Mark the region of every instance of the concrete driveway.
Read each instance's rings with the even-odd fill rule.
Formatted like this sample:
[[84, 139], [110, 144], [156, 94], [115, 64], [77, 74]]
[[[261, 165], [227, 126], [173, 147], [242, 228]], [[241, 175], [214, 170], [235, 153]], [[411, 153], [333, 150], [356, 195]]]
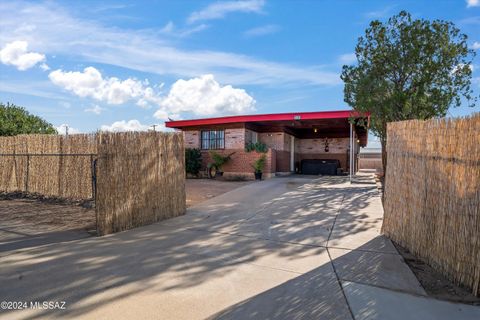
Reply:
[[294, 176], [253, 183], [190, 208], [187, 215], [145, 227], [101, 238], [91, 238], [21, 250], [4, 252], [0, 256], [0, 298], [5, 301], [65, 301], [65, 310], [31, 309], [17, 311], [1, 310], [0, 319], [74, 318], [99, 319], [394, 319], [476, 319], [480, 317], [480, 308], [427, 299], [423, 289], [391, 243], [380, 235], [383, 214], [379, 195], [372, 180], [365, 178], [362, 183], [350, 185], [344, 177], [306, 177]]

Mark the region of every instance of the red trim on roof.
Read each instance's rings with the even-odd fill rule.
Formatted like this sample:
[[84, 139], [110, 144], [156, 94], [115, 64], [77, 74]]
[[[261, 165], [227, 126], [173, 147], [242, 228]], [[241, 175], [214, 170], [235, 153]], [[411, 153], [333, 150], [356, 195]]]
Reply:
[[200, 119], [187, 120], [169, 121], [165, 122], [167, 128], [179, 128], [193, 126], [210, 125], [214, 125], [232, 123], [240, 123], [249, 122], [266, 121], [311, 120], [347, 118], [354, 117], [370, 117], [369, 113], [362, 114], [358, 112], [349, 110], [344, 110], [340, 111], [332, 111], [310, 112], [299, 112], [285, 113], [269, 114], [247, 115], [232, 116]]

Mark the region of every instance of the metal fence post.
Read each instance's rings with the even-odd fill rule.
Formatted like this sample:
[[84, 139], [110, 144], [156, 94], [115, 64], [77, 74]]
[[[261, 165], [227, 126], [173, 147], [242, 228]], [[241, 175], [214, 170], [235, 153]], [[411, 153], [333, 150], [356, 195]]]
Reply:
[[95, 203], [96, 199], [96, 179], [97, 181], [96, 173], [97, 159], [93, 159], [93, 155], [90, 155], [91, 168], [92, 186], [92, 198]]
[[30, 155], [27, 155], [26, 173], [25, 184], [25, 192], [28, 192], [29, 173], [29, 169]]

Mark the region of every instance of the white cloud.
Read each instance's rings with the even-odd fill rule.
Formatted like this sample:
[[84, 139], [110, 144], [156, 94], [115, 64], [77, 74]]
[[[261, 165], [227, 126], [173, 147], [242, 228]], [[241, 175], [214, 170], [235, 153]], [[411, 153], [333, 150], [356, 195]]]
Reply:
[[213, 75], [209, 74], [200, 77], [187, 80], [180, 79], [173, 84], [166, 98], [159, 104], [164, 108], [173, 113], [191, 112], [198, 115], [238, 114], [255, 111], [255, 100], [242, 89], [233, 88], [231, 85], [222, 86], [215, 80]]
[[365, 15], [367, 18], [374, 19], [382, 19], [388, 17], [391, 13], [391, 11], [398, 5], [391, 5], [382, 9], [371, 11], [366, 13]]
[[480, 49], [480, 42], [475, 41], [472, 45], [471, 47], [473, 50], [477, 50]]
[[106, 109], [102, 108], [98, 105], [94, 105], [90, 108], [87, 108], [83, 110], [86, 112], [90, 112], [98, 115], [102, 113], [101, 112], [105, 110]]
[[[45, 61], [45, 55], [39, 53], [33, 52], [28, 52], [28, 42], [24, 41], [14, 41], [6, 44], [0, 51], [0, 60], [3, 64], [16, 66], [18, 70], [23, 71], [33, 67], [40, 62]], [[41, 68], [48, 67], [44, 62], [41, 66]]]
[[240, 1], [220, 1], [209, 5], [202, 10], [191, 13], [187, 20], [188, 23], [194, 23], [198, 21], [218, 19], [224, 18], [227, 14], [235, 12], [252, 13], [260, 13], [265, 3], [265, 0], [242, 0]]
[[264, 25], [266, 26], [262, 26], [250, 29], [244, 32], [245, 37], [253, 37], [262, 36], [275, 33], [279, 31], [280, 27], [276, 25]]
[[181, 29], [177, 28], [173, 22], [169, 21], [160, 31], [161, 33], [174, 37], [181, 38], [189, 36], [195, 33], [196, 33], [200, 32], [209, 28], [209, 26], [205, 24], [201, 24], [191, 28], [185, 28]]
[[126, 120], [117, 121], [110, 125], [102, 125], [101, 127], [101, 131], [119, 132], [132, 131], [147, 131], [152, 126], [142, 124], [137, 120], [133, 119], [135, 120], [124, 121]]
[[160, 32], [149, 30], [133, 30], [107, 27], [93, 21], [74, 17], [57, 3], [45, 2], [39, 3], [17, 2], [3, 2], [0, 6], [0, 30], [6, 30], [10, 32], [0, 32], [0, 43], [5, 43], [19, 38], [24, 39], [46, 54], [71, 56], [94, 63], [102, 63], [133, 70], [161, 75], [169, 75], [179, 78], [189, 78], [208, 73], [213, 73], [219, 81], [236, 85], [252, 84], [267, 85], [296, 85], [303, 88], [307, 85], [338, 85], [342, 83], [337, 72], [329, 71], [323, 67], [308, 65], [295, 65], [287, 63], [281, 63], [260, 59], [250, 56], [228, 52], [205, 50], [189, 50], [176, 48], [177, 42], [169, 42], [169, 37]]
[[162, 109], [158, 109], [154, 114], [154, 117], [157, 119], [165, 121], [172, 120], [180, 120], [183, 118], [177, 113], [170, 113], [167, 111], [161, 108]]
[[39, 67], [44, 71], [46, 71], [50, 70], [50, 68], [46, 63], [42, 63]]
[[72, 108], [71, 107], [71, 103], [67, 101], [60, 101], [59, 104], [61, 106], [66, 109]]
[[81, 97], [88, 97], [111, 104], [122, 104], [132, 100], [136, 100], [138, 105], [145, 107], [151, 102], [155, 103], [159, 103], [159, 97], [157, 93], [154, 89], [145, 84], [149, 84], [132, 78], [129, 78], [123, 81], [115, 77], [107, 78], [103, 78], [102, 74], [95, 67], [86, 67], [83, 72], [73, 71], [67, 72], [59, 69], [51, 72], [49, 75], [50, 80], [56, 85], [68, 90]]
[[64, 135], [66, 134], [68, 127], [68, 134], [77, 134], [81, 133], [80, 130], [71, 127], [67, 124], [62, 124], [58, 126], [57, 125], [56, 129], [59, 134]]
[[351, 64], [357, 61], [355, 53], [351, 53], [347, 54], [343, 54], [339, 56], [339, 61], [343, 64]]
[[466, 0], [467, 4], [467, 7], [476, 7], [480, 6], [480, 0]]

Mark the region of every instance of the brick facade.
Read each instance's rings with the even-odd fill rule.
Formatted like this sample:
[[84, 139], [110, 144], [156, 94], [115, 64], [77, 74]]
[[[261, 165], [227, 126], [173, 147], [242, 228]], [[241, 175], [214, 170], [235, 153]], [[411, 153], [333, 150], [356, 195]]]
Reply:
[[265, 143], [268, 147], [276, 150], [276, 164], [277, 172], [290, 172], [290, 158], [291, 142], [292, 136], [284, 132], [275, 132], [271, 133], [259, 133], [258, 138], [260, 142]]
[[[325, 139], [320, 138], [316, 139], [298, 139], [285, 132], [273, 132], [269, 133], [259, 132], [257, 135], [258, 141], [266, 144], [269, 149], [267, 163], [267, 167], [264, 171], [266, 177], [270, 176], [276, 172], [290, 172], [291, 140], [294, 139], [294, 161], [296, 170], [300, 169], [302, 159], [338, 159], [344, 172], [348, 170], [348, 158], [349, 138], [328, 138], [329, 151], [325, 153]], [[200, 140], [201, 130], [225, 130], [225, 149], [216, 151], [223, 154], [235, 153], [231, 160], [223, 169], [226, 175], [244, 175], [249, 177], [253, 177], [253, 169], [250, 167], [254, 160], [258, 158], [258, 154], [254, 152], [248, 153], [244, 150], [246, 143], [252, 142], [254, 131], [234, 125], [230, 125], [225, 128], [219, 127], [198, 128], [184, 131], [185, 148], [200, 148]], [[210, 160], [208, 150], [202, 151], [204, 169]], [[356, 152], [359, 150], [358, 143], [356, 143]]]
[[245, 147], [245, 128], [233, 128], [229, 129], [225, 129], [225, 149], [244, 149]]
[[[231, 156], [231, 160], [222, 167], [222, 171], [224, 171], [224, 176], [243, 176], [253, 180], [254, 177], [254, 170], [252, 167], [253, 162], [265, 154], [267, 158], [266, 164], [263, 173], [263, 177], [269, 178], [275, 175], [276, 169], [276, 150], [269, 149], [267, 153], [247, 152], [243, 149], [235, 149], [215, 150], [220, 154], [227, 155], [233, 152], [235, 153]], [[210, 152], [205, 150], [202, 153], [202, 169], [206, 170], [207, 166], [211, 161]]]
[[[327, 153], [325, 150], [325, 139], [297, 139], [295, 142], [295, 152], [302, 154], [310, 154], [314, 153], [319, 154]], [[349, 143], [349, 138], [329, 138], [328, 141], [329, 150], [328, 153], [346, 153], [348, 151]]]
[[184, 138], [185, 148], [200, 148], [200, 131], [198, 130], [190, 130], [188, 131], [183, 131]]
[[267, 145], [270, 148], [274, 149], [278, 151], [284, 150], [284, 135], [286, 135], [282, 132], [274, 132], [272, 133], [259, 133], [258, 136], [258, 140], [263, 143]]

